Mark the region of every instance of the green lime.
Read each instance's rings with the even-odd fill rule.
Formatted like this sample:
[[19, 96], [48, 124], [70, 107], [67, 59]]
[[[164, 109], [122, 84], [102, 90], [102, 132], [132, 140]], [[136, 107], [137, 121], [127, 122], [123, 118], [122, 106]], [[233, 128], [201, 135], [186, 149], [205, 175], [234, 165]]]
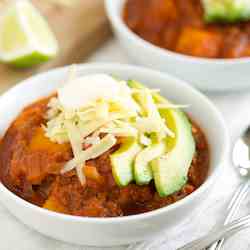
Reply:
[[28, 0], [22, 0], [20, 1], [16, 1], [7, 8], [0, 18], [0, 59], [2, 62], [22, 68], [29, 67], [45, 62], [54, 57], [55, 57], [58, 51], [58, 43], [47, 22], [43, 16], [39, 12]]

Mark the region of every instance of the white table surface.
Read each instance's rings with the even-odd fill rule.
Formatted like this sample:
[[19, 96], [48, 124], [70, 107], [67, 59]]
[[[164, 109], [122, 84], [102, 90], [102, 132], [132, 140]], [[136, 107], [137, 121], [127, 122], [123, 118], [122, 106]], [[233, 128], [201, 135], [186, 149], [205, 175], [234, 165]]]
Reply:
[[[172, 232], [166, 233], [165, 238], [168, 241], [158, 247], [155, 246], [148, 249], [153, 250], [171, 250], [181, 245], [185, 242], [206, 232], [218, 223], [221, 223], [225, 215], [225, 209], [231, 196], [239, 181], [230, 163], [228, 163], [221, 178], [217, 182], [216, 186], [208, 199], [207, 204], [203, 206], [197, 220], [193, 219], [188, 222], [186, 226], [177, 228]], [[47, 238], [25, 226], [15, 219], [4, 207], [0, 205], [0, 250], [88, 250], [97, 248], [75, 246], [70, 245]], [[242, 130], [250, 120], [250, 91], [244, 93], [212, 95], [209, 96], [222, 112], [227, 122], [231, 135], [232, 140], [240, 134]], [[129, 63], [130, 61], [120, 48], [117, 41], [114, 39], [108, 42], [89, 59], [89, 62], [110, 62]], [[224, 249], [233, 250], [245, 250], [250, 249], [250, 229], [235, 236], [228, 240]], [[240, 214], [245, 214], [249, 211], [250, 199], [243, 204]], [[123, 247], [105, 248], [109, 250], [124, 250], [128, 247]], [[161, 237], [158, 241], [159, 243], [162, 239]], [[104, 248], [98, 248], [100, 250]]]

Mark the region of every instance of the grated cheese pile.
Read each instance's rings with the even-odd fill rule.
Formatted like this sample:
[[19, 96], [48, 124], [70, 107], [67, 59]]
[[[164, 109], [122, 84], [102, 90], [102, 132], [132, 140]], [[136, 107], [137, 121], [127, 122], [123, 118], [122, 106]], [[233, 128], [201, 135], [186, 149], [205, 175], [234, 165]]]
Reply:
[[[173, 133], [167, 126], [165, 122], [159, 114], [157, 105], [152, 98], [152, 92], [157, 92], [157, 90], [129, 88], [126, 81], [115, 80], [112, 76], [102, 74], [98, 74], [75, 78], [71, 77], [70, 81], [57, 91], [57, 97], [52, 98], [49, 103], [46, 115], [47, 122], [44, 126], [46, 136], [52, 141], [60, 144], [70, 142], [74, 158], [65, 164], [61, 172], [63, 174], [75, 168], [81, 184], [85, 184], [85, 178], [83, 169], [87, 161], [98, 157], [113, 147], [117, 142], [117, 137], [134, 137], [138, 139], [138, 142], [144, 146], [148, 146], [152, 143], [152, 139], [149, 135], [153, 133], [159, 141], [169, 136], [174, 137]], [[179, 107], [176, 105], [168, 104], [170, 108]], [[161, 105], [167, 106], [167, 103]]]

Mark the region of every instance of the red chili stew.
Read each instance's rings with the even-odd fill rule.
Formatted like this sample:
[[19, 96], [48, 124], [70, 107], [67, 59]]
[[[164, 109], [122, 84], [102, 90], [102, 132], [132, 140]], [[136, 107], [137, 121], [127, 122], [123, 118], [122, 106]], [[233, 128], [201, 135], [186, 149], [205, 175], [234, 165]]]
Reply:
[[139, 186], [133, 183], [124, 188], [118, 187], [113, 179], [109, 155], [119, 147], [119, 143], [100, 157], [94, 160], [88, 161], [85, 169], [85, 173], [87, 180], [85, 187], [81, 185], [77, 176], [75, 170], [63, 175], [60, 174], [60, 170], [66, 162], [72, 158], [72, 152], [69, 144], [59, 144], [51, 142], [44, 134], [41, 124], [45, 123], [44, 116], [49, 98], [45, 98], [27, 107], [23, 111], [8, 129], [0, 144], [0, 178], [3, 184], [10, 190], [22, 198], [32, 203], [50, 210], [71, 215], [95, 217], [112, 217], [132, 215], [154, 210], [171, 204], [189, 195], [203, 183], [207, 175], [209, 166], [209, 157], [208, 146], [205, 137], [200, 128], [193, 123], [193, 133], [196, 143], [196, 153], [189, 171], [188, 182], [179, 192], [164, 198], [161, 198], [156, 191], [153, 183], [145, 186]]
[[124, 10], [124, 21], [131, 30], [145, 40], [157, 46], [176, 52], [197, 57], [212, 58], [237, 58], [250, 56], [250, 22], [245, 22], [233, 24], [206, 24], [203, 18], [203, 9], [200, 0], [127, 0]]

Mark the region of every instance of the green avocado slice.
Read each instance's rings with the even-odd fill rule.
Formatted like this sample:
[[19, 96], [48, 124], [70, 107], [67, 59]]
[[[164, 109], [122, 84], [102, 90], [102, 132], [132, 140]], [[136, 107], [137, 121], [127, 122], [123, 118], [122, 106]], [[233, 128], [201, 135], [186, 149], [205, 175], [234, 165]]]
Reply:
[[160, 196], [164, 197], [173, 193], [180, 190], [187, 181], [189, 168], [191, 164], [195, 151], [195, 142], [192, 134], [192, 130], [191, 125], [187, 117], [184, 113], [179, 110], [175, 109], [160, 109], [161, 116], [167, 121], [168, 125], [175, 133], [175, 138], [168, 137], [167, 147], [168, 151], [167, 154], [162, 157], [158, 157], [157, 159], [153, 160], [151, 164], [156, 188]]
[[[181, 189], [183, 185], [187, 182], [188, 173], [195, 151], [195, 142], [192, 133], [192, 128], [188, 118], [185, 113], [178, 109], [160, 108], [159, 112], [161, 116], [165, 121], [169, 129], [174, 132], [175, 136], [174, 138], [170, 137], [166, 137], [166, 147], [167, 153], [158, 157], [150, 162], [154, 180], [156, 188], [160, 196], [163, 197], [171, 194]], [[152, 95], [155, 102], [158, 103], [169, 104], [170, 102], [163, 97], [156, 93], [153, 93]], [[127, 83], [132, 88], [139, 88], [137, 89], [145, 88], [141, 83], [132, 80]]]
[[248, 20], [250, 19], [250, 3], [249, 1], [229, 0], [202, 0], [202, 2], [204, 10], [204, 15], [205, 21], [210, 22], [229, 22], [229, 23]]
[[137, 156], [135, 160], [134, 169], [134, 174], [135, 180], [138, 185], [145, 185], [149, 183], [153, 178], [152, 168], [151, 170], [150, 162], [156, 158], [162, 155], [166, 152], [166, 142], [159, 142], [161, 143], [154, 144], [143, 149]]
[[110, 157], [112, 168], [112, 173], [117, 185], [122, 186], [127, 186], [134, 179], [133, 174], [133, 167], [136, 156], [142, 149], [142, 146], [138, 143], [137, 138], [131, 137], [130, 137], [126, 139], [126, 140], [117, 151], [113, 153]]
[[[145, 185], [149, 183], [153, 178], [153, 175], [150, 163], [152, 160], [162, 155], [166, 152], [166, 141], [156, 142], [157, 140], [155, 139], [153, 144], [143, 149], [137, 156], [135, 160], [134, 169], [134, 176], [135, 180], [138, 185]], [[129, 80], [128, 82], [128, 86], [135, 89], [145, 89], [145, 86], [138, 82], [133, 80]], [[135, 100], [141, 105], [143, 111], [142, 115], [145, 115], [147, 112], [143, 104], [143, 100], [141, 98], [140, 94], [136, 93], [134, 95]], [[160, 119], [161, 119], [160, 115], [156, 107], [155, 113], [156, 111]], [[153, 98], [152, 101], [154, 101]]]

